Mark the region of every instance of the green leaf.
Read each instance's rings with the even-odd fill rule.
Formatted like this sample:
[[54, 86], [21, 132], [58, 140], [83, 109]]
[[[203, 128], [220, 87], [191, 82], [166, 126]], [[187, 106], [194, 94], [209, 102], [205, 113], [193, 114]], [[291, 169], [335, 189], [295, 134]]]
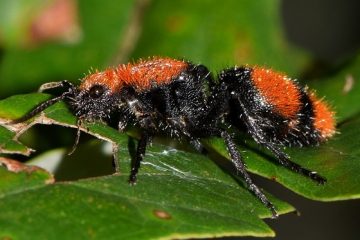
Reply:
[[49, 173], [40, 168], [33, 166], [28, 166], [21, 163], [15, 160], [0, 157], [0, 198], [7, 196], [15, 195], [20, 192], [29, 191], [33, 190], [37, 188], [54, 182], [53, 176]]
[[[317, 172], [321, 175], [328, 179], [326, 184], [320, 185], [307, 178], [278, 165], [272, 162], [276, 162], [270, 152], [265, 153], [250, 141], [245, 142], [240, 142], [240, 149], [245, 159], [249, 171], [276, 181], [282, 184], [293, 191], [308, 198], [321, 201], [333, 201], [360, 198], [360, 187], [358, 183], [360, 182], [360, 162], [358, 161], [360, 158], [359, 143], [358, 138], [360, 131], [358, 127], [360, 123], [360, 116], [356, 117], [342, 124], [339, 129], [341, 133], [322, 145], [314, 147], [296, 148], [288, 148], [287, 150], [292, 160], [302, 166]], [[227, 151], [221, 140], [212, 138], [205, 141], [208, 147], [218, 152], [228, 159]]]
[[0, 153], [17, 154], [30, 155], [30, 154], [32, 150], [27, 147], [18, 141], [14, 139], [16, 134], [13, 132], [4, 127], [0, 126]]
[[341, 124], [338, 129], [340, 133], [328, 142], [318, 147], [308, 148], [298, 151], [293, 150], [289, 151], [293, 158], [297, 163], [307, 165], [310, 169], [314, 169], [326, 177], [328, 181], [324, 186], [313, 188], [309, 187], [310, 184], [306, 183], [296, 183], [285, 174], [279, 173], [283, 179], [283, 183], [292, 190], [310, 198], [323, 201], [329, 201], [351, 199], [356, 199], [360, 198], [360, 188], [359, 184], [360, 180], [360, 165], [359, 161], [360, 157], [359, 144], [359, 137], [360, 131], [358, 127], [360, 123], [360, 117], [359, 115]]
[[[270, 213], [257, 199], [237, 182], [227, 173], [223, 171], [212, 161], [202, 155], [187, 153], [159, 145], [155, 145], [149, 148], [139, 176], [137, 186], [131, 186], [127, 183], [130, 161], [127, 147], [127, 136], [117, 134], [118, 154], [121, 164], [122, 174], [71, 182], [57, 183], [50, 185], [45, 184], [36, 188], [26, 188], [18, 189], [16, 194], [5, 194], [1, 196], [0, 207], [1, 212], [0, 219], [0, 236], [8, 236], [14, 238], [25, 238], [30, 235], [39, 238], [55, 238], [60, 235], [64, 238], [86, 239], [91, 238], [108, 238], [112, 236], [129, 239], [170, 238], [228, 236], [250, 235], [255, 236], [274, 236], [272, 230], [257, 217], [269, 217]], [[280, 213], [290, 212], [294, 209], [288, 205], [271, 197]], [[57, 228], [42, 228], [45, 223]], [[112, 138], [105, 134], [104, 138]], [[110, 132], [114, 129], [108, 128]]]
[[50, 95], [44, 94], [25, 94], [23, 95], [19, 95], [10, 97], [4, 100], [0, 101], [0, 118], [14, 120], [23, 116], [30, 111], [36, 106], [42, 102], [47, 101], [50, 97]]

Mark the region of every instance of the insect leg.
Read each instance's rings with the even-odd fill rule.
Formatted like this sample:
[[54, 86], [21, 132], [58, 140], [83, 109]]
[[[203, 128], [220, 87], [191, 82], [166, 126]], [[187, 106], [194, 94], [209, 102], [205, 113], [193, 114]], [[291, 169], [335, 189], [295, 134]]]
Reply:
[[206, 153], [206, 151], [204, 147], [200, 141], [199, 139], [192, 139], [191, 138], [190, 143], [197, 152], [202, 153]]
[[137, 174], [140, 167], [141, 161], [142, 161], [146, 151], [146, 147], [150, 139], [150, 137], [148, 133], [147, 132], [143, 132], [139, 141], [138, 144], [134, 161], [132, 162], [131, 173], [130, 171], [129, 183], [131, 184], [135, 184], [137, 180]]
[[276, 160], [283, 166], [295, 172], [305, 176], [320, 184], [324, 184], [327, 180], [316, 172], [308, 169], [304, 168], [298, 164], [291, 161], [288, 155], [285, 153], [279, 148], [270, 143], [263, 143], [262, 145], [268, 149], [276, 156]]
[[285, 153], [277, 146], [273, 143], [263, 140], [266, 139], [261, 128], [257, 127], [256, 120], [252, 119], [250, 114], [244, 106], [240, 100], [239, 101], [240, 105], [244, 114], [243, 113], [243, 118], [250, 134], [256, 142], [260, 144], [272, 152], [275, 156], [278, 163], [287, 168], [295, 172], [305, 176], [320, 184], [324, 184], [326, 181], [326, 179], [318, 174], [318, 173], [305, 168], [291, 161], [289, 156]]
[[238, 174], [242, 176], [246, 183], [248, 188], [272, 213], [272, 217], [274, 218], [278, 217], [278, 215], [274, 206], [267, 198], [265, 195], [253, 182], [250, 176], [246, 170], [246, 168], [241, 156], [236, 147], [236, 144], [234, 143], [230, 134], [225, 131], [221, 131], [221, 136], [224, 140], [231, 158], [231, 160], [234, 165], [236, 169]]

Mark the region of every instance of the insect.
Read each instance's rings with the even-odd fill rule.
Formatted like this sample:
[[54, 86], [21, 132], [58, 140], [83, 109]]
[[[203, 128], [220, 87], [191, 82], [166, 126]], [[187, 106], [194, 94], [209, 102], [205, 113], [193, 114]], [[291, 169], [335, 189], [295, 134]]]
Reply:
[[67, 81], [46, 83], [39, 89], [63, 88], [62, 94], [40, 104], [26, 115], [13, 122], [22, 122], [36, 115], [54, 103], [64, 100], [79, 120], [79, 124], [83, 121], [94, 121], [98, 120], [108, 123], [116, 121], [118, 130], [123, 131], [129, 124], [140, 128], [141, 136], [138, 142], [136, 154], [129, 178], [130, 183], [135, 183], [140, 164], [145, 154], [147, 145], [153, 136], [160, 133], [173, 137], [187, 140], [198, 150], [202, 149], [200, 138], [216, 136], [223, 139], [232, 162], [238, 173], [244, 180], [248, 189], [271, 211], [273, 217], [278, 216], [275, 207], [255, 184], [246, 170], [242, 157], [236, 146], [232, 136], [227, 129], [232, 126], [239, 130], [246, 131], [256, 142], [269, 150], [280, 164], [321, 184], [325, 183], [326, 179], [315, 172], [304, 168], [290, 160], [290, 157], [282, 150], [286, 146], [298, 146], [317, 145], [334, 135], [335, 131], [334, 113], [325, 102], [317, 98], [313, 92], [299, 85], [294, 81], [282, 74], [271, 70], [258, 67], [233, 67], [222, 70], [215, 78], [205, 66], [169, 58], [153, 57], [135, 63], [123, 64], [113, 68], [87, 75], [78, 87]]

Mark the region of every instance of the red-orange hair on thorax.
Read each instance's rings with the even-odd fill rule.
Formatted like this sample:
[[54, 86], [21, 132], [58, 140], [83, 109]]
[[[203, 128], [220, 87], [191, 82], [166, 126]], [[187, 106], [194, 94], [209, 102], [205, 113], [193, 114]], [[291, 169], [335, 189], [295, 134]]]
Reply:
[[188, 67], [188, 63], [184, 61], [167, 58], [153, 57], [146, 60], [141, 60], [135, 63], [122, 64], [114, 68], [110, 68], [104, 71], [91, 74], [85, 77], [79, 88], [82, 90], [88, 89], [97, 84], [106, 86], [113, 92], [117, 91], [124, 86], [133, 86], [137, 90], [143, 90], [151, 87], [152, 84], [161, 85], [169, 82]]

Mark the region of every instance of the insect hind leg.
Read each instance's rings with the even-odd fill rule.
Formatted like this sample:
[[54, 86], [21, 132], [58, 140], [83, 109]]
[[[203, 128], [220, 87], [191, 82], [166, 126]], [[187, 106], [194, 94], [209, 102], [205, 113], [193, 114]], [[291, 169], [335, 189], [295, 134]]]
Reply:
[[241, 156], [236, 147], [236, 145], [232, 139], [232, 138], [229, 133], [225, 132], [227, 131], [221, 131], [221, 136], [224, 140], [226, 145], [232, 161], [237, 171], [238, 172], [236, 173], [241, 175], [245, 181], [249, 190], [270, 210], [272, 214], [272, 218], [277, 218], [278, 214], [273, 204], [269, 201], [265, 195], [258, 187], [253, 181], [250, 176], [246, 170], [246, 168]]
[[256, 142], [260, 144], [266, 148], [274, 154], [277, 162], [281, 165], [295, 172], [307, 177], [316, 182], [320, 184], [324, 184], [327, 180], [316, 172], [308, 169], [304, 168], [298, 164], [291, 161], [289, 156], [285, 153], [274, 143], [267, 141], [265, 141], [266, 137], [264, 135], [263, 131], [258, 126], [255, 121], [250, 118], [251, 115], [242, 102], [239, 99], [239, 104], [243, 112], [243, 118], [247, 127], [249, 133]]

